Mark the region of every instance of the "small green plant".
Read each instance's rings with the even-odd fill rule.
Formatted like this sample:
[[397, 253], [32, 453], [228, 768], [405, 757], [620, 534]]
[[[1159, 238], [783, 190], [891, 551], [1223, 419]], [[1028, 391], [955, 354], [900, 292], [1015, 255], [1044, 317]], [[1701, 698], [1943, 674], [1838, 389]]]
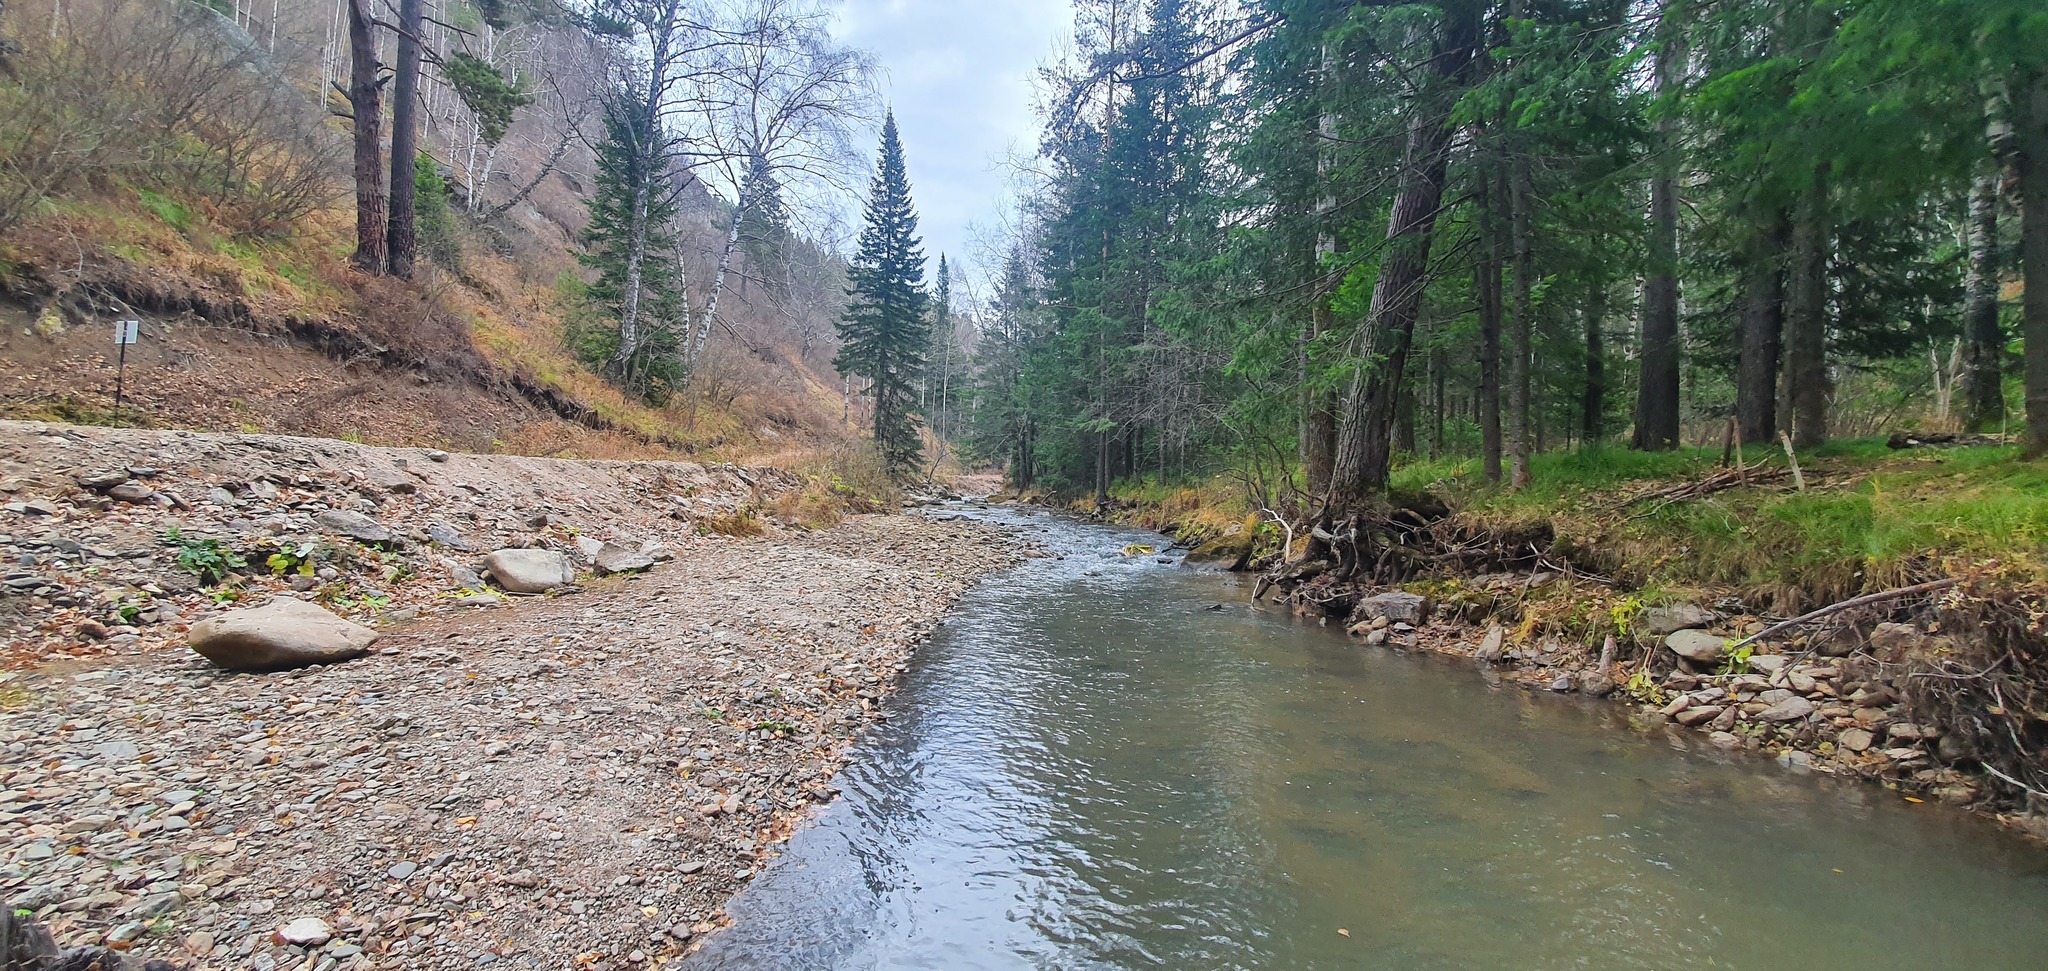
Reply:
[[1609, 609], [1609, 617], [1618, 638], [1625, 640], [1629, 637], [1632, 624], [1645, 608], [1643, 602], [1635, 596], [1629, 596]]
[[1755, 651], [1754, 644], [1743, 644], [1727, 654], [1723, 662], [1721, 673], [1725, 675], [1738, 675], [1750, 673], [1750, 663]]
[[123, 601], [116, 611], [123, 624], [132, 625], [136, 623], [145, 609], [145, 604], [134, 601]]
[[266, 564], [273, 573], [280, 576], [291, 572], [301, 576], [313, 576], [315, 572], [315, 563], [317, 543], [307, 542], [271, 553], [266, 559]]
[[706, 707], [700, 711], [707, 719], [721, 721], [725, 718], [725, 714], [720, 710], [714, 708]]
[[1636, 671], [1624, 685], [1623, 690], [1632, 698], [1640, 703], [1662, 705], [1668, 700], [1661, 686], [1657, 685], [1646, 667]]
[[198, 577], [203, 585], [214, 586], [225, 582], [232, 572], [246, 567], [247, 563], [238, 553], [221, 545], [219, 541], [211, 538], [195, 539], [185, 537], [174, 527], [163, 533], [162, 542], [176, 549], [176, 562], [179, 568]]
[[772, 720], [765, 720], [756, 724], [755, 729], [768, 731], [782, 735], [793, 735], [800, 731], [799, 727], [790, 723]]
[[239, 602], [243, 596], [243, 591], [234, 587], [220, 586], [208, 592], [208, 596], [216, 605], [225, 606]]

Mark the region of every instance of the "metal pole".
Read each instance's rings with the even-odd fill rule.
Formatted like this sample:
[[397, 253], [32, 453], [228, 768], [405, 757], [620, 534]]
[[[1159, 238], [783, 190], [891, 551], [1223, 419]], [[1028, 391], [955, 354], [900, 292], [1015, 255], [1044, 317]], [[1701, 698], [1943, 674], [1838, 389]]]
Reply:
[[117, 389], [115, 405], [117, 410], [123, 406], [125, 371], [125, 361], [127, 344], [125, 341], [119, 345], [119, 363], [117, 369]]

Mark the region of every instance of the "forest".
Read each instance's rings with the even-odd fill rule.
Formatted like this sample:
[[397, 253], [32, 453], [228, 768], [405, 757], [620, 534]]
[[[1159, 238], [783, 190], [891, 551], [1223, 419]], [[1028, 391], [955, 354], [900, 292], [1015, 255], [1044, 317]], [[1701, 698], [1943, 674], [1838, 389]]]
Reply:
[[2010, 435], [2030, 458], [2048, 452], [2048, 11], [2027, 0], [1517, 0], [1499, 2], [1077, 0], [1077, 47], [1043, 74], [1043, 142], [987, 272], [968, 449], [1005, 466], [1016, 484], [1105, 500], [1119, 480], [1171, 481], [1229, 470], [1274, 510], [1307, 520], [1361, 509], [1386, 492], [1393, 470], [1409, 462], [1470, 458], [1485, 481], [1528, 487], [1539, 454], [1620, 446], [1648, 452], [1688, 448], [1791, 454], [1899, 431]]

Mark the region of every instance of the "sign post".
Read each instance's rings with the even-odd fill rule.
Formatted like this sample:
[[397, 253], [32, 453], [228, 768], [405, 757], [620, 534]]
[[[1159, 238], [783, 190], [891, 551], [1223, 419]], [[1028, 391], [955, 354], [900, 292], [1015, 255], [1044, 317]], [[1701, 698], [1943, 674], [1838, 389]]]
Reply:
[[117, 372], [116, 409], [122, 407], [124, 398], [125, 370], [125, 359], [128, 346], [136, 343], [139, 337], [140, 320], [117, 320], [115, 339], [119, 349]]

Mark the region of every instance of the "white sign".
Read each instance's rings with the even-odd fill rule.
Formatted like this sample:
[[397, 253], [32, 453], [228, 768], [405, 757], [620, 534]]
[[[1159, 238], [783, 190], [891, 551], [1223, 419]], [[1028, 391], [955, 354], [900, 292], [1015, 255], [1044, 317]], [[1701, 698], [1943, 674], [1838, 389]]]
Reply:
[[128, 345], [138, 343], [140, 322], [136, 320], [116, 321], [116, 345]]

